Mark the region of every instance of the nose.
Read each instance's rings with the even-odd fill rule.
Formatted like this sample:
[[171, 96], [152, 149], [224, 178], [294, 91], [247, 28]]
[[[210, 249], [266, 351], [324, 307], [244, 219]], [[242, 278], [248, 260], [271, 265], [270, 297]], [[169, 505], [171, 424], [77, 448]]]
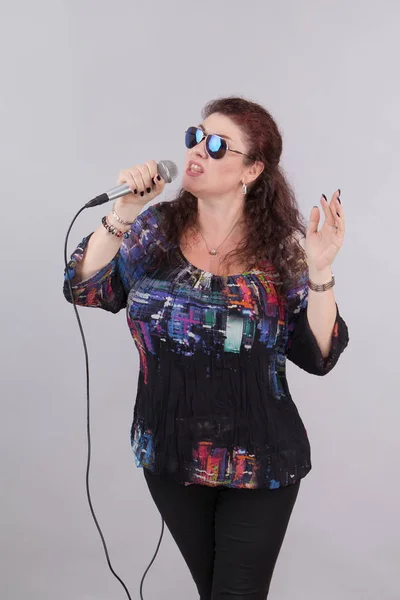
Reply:
[[193, 148], [194, 152], [195, 155], [203, 158], [204, 159], [208, 157], [208, 155], [206, 149], [206, 142], [205, 137], [202, 141]]

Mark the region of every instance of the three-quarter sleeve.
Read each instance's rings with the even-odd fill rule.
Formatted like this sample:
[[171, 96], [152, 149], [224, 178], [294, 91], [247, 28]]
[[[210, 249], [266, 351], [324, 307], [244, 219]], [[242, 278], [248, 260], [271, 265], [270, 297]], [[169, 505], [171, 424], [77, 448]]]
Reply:
[[[160, 243], [160, 213], [153, 204], [137, 216], [131, 227], [130, 236], [123, 241], [117, 253], [109, 263], [89, 278], [73, 284], [72, 288], [74, 300], [77, 305], [100, 308], [115, 313], [126, 307], [128, 294], [134, 282], [144, 274], [151, 260], [155, 245]], [[82, 240], [72, 254], [67, 268], [64, 273], [63, 293], [68, 302], [72, 302], [68, 281], [68, 273], [72, 282], [77, 265], [83, 258], [87, 245], [92, 233]]]
[[327, 357], [323, 356], [316, 339], [310, 327], [307, 316], [308, 294], [308, 274], [304, 273], [296, 286], [288, 292], [288, 332], [286, 348], [286, 356], [292, 362], [309, 373], [322, 376], [330, 372], [338, 361], [340, 356], [348, 344], [349, 340], [348, 327], [339, 312], [339, 307], [336, 303], [336, 317], [332, 332], [330, 353]]

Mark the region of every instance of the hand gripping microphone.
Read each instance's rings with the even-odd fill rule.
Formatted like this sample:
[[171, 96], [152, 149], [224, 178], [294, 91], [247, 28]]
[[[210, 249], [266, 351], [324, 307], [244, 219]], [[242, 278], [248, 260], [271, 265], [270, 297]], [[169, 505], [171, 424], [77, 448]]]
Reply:
[[[85, 204], [85, 208], [88, 208], [100, 205], [113, 200], [133, 192], [127, 183], [124, 183], [112, 188], [107, 192], [97, 196]], [[170, 183], [178, 176], [178, 170], [177, 166], [173, 161], [167, 160], [162, 160], [157, 165], [158, 174], [164, 179], [166, 183]]]

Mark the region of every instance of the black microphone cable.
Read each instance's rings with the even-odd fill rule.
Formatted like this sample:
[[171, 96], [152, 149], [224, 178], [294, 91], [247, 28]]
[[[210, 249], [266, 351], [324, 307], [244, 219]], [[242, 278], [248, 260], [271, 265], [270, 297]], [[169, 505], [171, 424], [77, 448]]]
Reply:
[[[71, 299], [78, 324], [84, 349], [86, 372], [86, 395], [87, 417], [87, 448], [86, 487], [86, 492], [90, 510], [92, 516], [101, 539], [108, 566], [113, 576], [117, 579], [124, 589], [128, 599], [133, 600], [125, 583], [115, 571], [111, 563], [109, 553], [105, 539], [94, 510], [91, 497], [90, 488], [90, 480], [89, 480], [91, 460], [91, 438], [90, 415], [90, 385], [89, 362], [88, 352], [86, 340], [81, 321], [73, 295], [70, 274], [68, 268], [67, 248], [70, 232], [77, 218], [88, 206], [84, 205], [77, 213], [73, 219], [68, 229], [65, 240], [64, 249], [64, 259], [66, 275]], [[164, 520], [162, 517], [162, 525], [160, 538], [154, 555], [143, 575], [140, 586], [140, 599], [143, 600], [143, 588], [144, 580], [158, 553], [162, 540], [164, 532]]]

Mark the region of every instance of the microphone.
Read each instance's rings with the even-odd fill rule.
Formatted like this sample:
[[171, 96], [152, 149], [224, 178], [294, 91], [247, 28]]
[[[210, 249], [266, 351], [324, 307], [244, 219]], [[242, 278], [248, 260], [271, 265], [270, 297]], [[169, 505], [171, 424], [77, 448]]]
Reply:
[[[109, 201], [114, 200], [127, 194], [132, 193], [132, 191], [127, 183], [124, 183], [112, 188], [107, 192], [97, 196], [85, 204], [85, 208], [88, 208], [100, 205]], [[157, 170], [159, 175], [164, 179], [166, 183], [170, 183], [178, 176], [178, 170], [177, 166], [173, 161], [167, 160], [163, 160], [157, 163]]]

